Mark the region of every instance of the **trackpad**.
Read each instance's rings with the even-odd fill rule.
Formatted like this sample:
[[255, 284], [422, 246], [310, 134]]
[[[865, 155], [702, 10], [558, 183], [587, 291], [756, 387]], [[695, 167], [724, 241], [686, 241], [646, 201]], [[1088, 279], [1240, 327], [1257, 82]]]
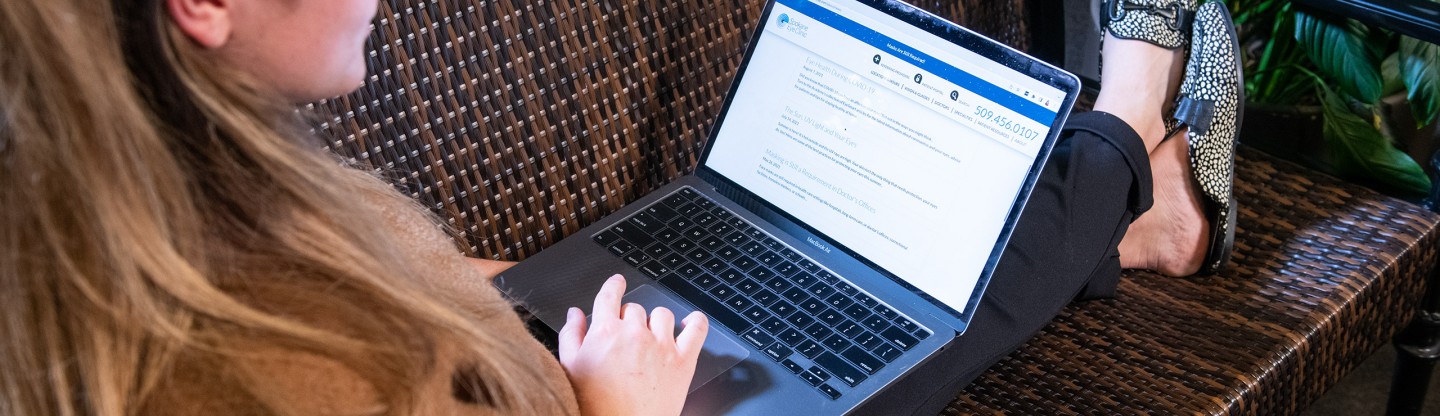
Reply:
[[[728, 332], [718, 327], [713, 320], [698, 361], [695, 373], [688, 391], [692, 392], [749, 356], [749, 350]], [[675, 313], [677, 321], [682, 319], [696, 309], [668, 294], [646, 283], [633, 289], [623, 297], [623, 301], [636, 303], [652, 310], [658, 306], [663, 306]], [[677, 334], [682, 329], [678, 321], [676, 327]]]

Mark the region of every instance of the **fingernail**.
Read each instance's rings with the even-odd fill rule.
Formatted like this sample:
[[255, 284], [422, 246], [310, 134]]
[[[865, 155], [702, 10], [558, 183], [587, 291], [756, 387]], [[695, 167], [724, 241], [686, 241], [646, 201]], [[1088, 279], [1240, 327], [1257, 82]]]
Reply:
[[581, 310], [575, 307], [570, 307], [567, 311], [567, 319], [572, 320], [578, 319], [581, 314]]
[[617, 279], [622, 280], [625, 278], [620, 274], [615, 274], [610, 277], [610, 280], [615, 280]]

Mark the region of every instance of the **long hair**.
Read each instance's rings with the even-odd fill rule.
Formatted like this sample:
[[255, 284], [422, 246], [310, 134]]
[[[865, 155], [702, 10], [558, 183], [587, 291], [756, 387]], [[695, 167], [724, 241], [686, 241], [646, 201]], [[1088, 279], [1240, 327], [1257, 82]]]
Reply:
[[[388, 415], [413, 410], [417, 386], [440, 370], [436, 352], [444, 346], [463, 351], [470, 379], [480, 380], [480, 396], [501, 413], [563, 413], [560, 395], [509, 341], [478, 326], [477, 319], [428, 289], [414, 256], [407, 256], [372, 205], [377, 199], [400, 203], [405, 199], [372, 176], [344, 166], [307, 134], [292, 105], [244, 75], [216, 64], [177, 31], [157, 0], [0, 0], [0, 415], [134, 415], [176, 367], [224, 370], [247, 357], [246, 345], [263, 344], [325, 357], [345, 366], [373, 386]], [[243, 378], [233, 386], [273, 414], [289, 414], [286, 404], [252, 388]], [[340, 320], [325, 324], [305, 317], [316, 314]]]

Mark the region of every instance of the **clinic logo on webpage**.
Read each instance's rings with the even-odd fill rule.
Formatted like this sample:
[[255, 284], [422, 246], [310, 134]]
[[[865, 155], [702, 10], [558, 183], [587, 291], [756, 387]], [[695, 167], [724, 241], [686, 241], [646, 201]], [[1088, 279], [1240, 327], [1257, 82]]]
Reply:
[[802, 37], [807, 37], [808, 33], [808, 26], [792, 19], [787, 13], [781, 13], [777, 19], [777, 23], [780, 29], [786, 30]]

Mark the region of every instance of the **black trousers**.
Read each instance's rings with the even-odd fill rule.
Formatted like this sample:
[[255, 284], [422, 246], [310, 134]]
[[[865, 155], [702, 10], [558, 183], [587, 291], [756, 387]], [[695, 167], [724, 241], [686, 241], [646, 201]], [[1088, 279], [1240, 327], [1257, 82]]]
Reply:
[[864, 405], [861, 414], [889, 413], [938, 414], [956, 394], [1000, 359], [1027, 341], [1073, 300], [1112, 297], [1120, 275], [1118, 244], [1133, 220], [1152, 206], [1152, 181], [1148, 154], [1138, 134], [1117, 117], [1100, 111], [1072, 115], [1057, 142], [966, 333], [912, 375], [876, 399], [874, 407]]

